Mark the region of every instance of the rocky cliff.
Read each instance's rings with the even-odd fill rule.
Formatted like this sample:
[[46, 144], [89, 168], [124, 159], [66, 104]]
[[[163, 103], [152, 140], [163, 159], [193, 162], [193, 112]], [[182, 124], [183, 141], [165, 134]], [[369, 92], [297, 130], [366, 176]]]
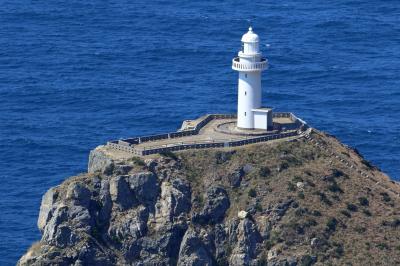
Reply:
[[235, 149], [207, 150], [188, 151], [145, 158], [132, 157], [128, 159], [119, 159], [101, 146], [91, 152], [88, 172], [68, 179], [60, 185], [49, 190], [43, 197], [38, 220], [38, 227], [42, 234], [41, 240], [34, 244], [20, 260], [18, 265], [380, 265], [395, 265], [400, 263], [400, 217], [399, 186], [361, 157], [358, 152], [341, 144], [333, 137], [314, 131], [309, 138], [301, 138], [288, 142], [279, 142], [253, 145]]

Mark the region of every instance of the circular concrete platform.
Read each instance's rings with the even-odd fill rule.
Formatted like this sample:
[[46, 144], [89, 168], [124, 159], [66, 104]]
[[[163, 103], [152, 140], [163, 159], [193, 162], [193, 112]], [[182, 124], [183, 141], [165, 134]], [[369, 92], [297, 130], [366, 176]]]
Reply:
[[275, 134], [279, 132], [276, 130], [272, 130], [266, 131], [268, 130], [254, 129], [242, 129], [237, 127], [236, 124], [236, 120], [233, 121], [225, 122], [217, 125], [214, 129], [217, 132], [231, 135], [248, 136], [260, 136], [264, 135]]

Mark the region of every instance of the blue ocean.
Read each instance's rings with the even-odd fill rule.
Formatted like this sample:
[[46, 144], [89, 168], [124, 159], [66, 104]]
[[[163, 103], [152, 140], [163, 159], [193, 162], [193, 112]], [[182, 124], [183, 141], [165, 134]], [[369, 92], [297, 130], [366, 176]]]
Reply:
[[237, 97], [237, 73], [231, 69], [231, 61], [240, 49], [240, 38], [250, 25], [260, 37], [263, 54], [269, 59], [270, 67], [263, 75], [263, 102], [280, 111], [291, 111], [314, 127], [333, 134], [346, 144], [356, 148], [369, 160], [395, 179], [400, 177], [400, 6], [399, 0], [377, 1], [345, 0], [337, 1], [146, 1], [142, 0], [128, 1], [69, 1], [1, 0], [0, 6], [0, 265], [13, 265], [32, 243], [41, 237], [36, 225], [41, 197], [49, 187], [59, 184], [69, 176], [86, 171], [89, 151], [107, 140], [177, 130], [182, 120], [195, 118], [206, 113], [235, 113]]

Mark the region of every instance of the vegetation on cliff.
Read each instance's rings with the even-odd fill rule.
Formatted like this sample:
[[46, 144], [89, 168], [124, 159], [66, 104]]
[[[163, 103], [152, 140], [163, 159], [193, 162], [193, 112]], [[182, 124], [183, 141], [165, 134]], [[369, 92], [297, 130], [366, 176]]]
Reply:
[[89, 173], [70, 178], [61, 185], [51, 189], [43, 196], [38, 225], [43, 235], [41, 240], [33, 245], [19, 261], [19, 265], [41, 265], [45, 264], [76, 265], [268, 265], [395, 265], [400, 263], [399, 198], [400, 186], [363, 159], [356, 151], [341, 144], [333, 137], [314, 131], [309, 138], [300, 138], [292, 141], [253, 145], [236, 149], [202, 150], [163, 154], [152, 158], [133, 157], [127, 160], [119, 160], [108, 156], [104, 146], [92, 151], [89, 163]]

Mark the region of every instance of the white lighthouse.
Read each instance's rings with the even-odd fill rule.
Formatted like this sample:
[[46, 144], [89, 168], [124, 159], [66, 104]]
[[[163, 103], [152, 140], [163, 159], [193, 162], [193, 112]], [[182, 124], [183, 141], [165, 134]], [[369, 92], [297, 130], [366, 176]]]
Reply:
[[253, 32], [252, 28], [250, 27], [248, 32], [242, 36], [242, 49], [232, 61], [232, 69], [239, 72], [238, 87], [238, 98], [237, 121], [237, 127], [241, 129], [259, 129], [268, 130], [272, 128], [272, 110], [269, 108], [262, 108], [261, 72], [267, 68], [268, 62], [262, 55], [259, 49], [259, 36]]

